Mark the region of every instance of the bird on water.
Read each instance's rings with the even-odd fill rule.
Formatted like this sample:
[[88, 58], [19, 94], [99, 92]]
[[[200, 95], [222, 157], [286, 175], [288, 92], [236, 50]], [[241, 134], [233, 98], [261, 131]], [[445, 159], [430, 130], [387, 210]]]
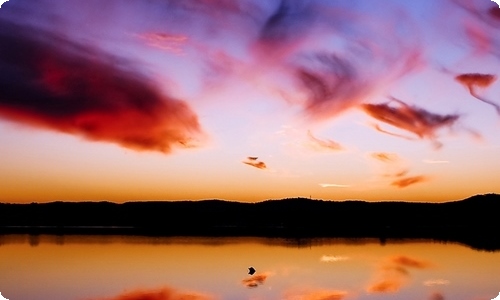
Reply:
[[253, 275], [256, 271], [253, 267], [249, 267], [248, 269], [248, 273], [249, 275]]

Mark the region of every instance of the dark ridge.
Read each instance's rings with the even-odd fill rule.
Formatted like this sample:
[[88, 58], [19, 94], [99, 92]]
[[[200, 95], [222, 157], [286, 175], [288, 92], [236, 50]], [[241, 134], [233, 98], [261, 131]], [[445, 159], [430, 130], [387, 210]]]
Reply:
[[268, 200], [256, 203], [244, 203], [219, 200], [187, 201], [130, 202], [119, 204], [108, 202], [61, 202], [21, 204], [0, 203], [0, 234], [20, 233], [39, 234], [123, 234], [165, 236], [181, 235], [192, 236], [249, 236], [302, 238], [335, 237], [360, 238], [371, 237], [383, 240], [395, 238], [421, 238], [463, 243], [477, 249], [493, 251], [500, 250], [500, 223], [498, 217], [500, 210], [500, 195], [495, 194], [475, 195], [464, 200], [441, 203], [390, 202], [334, 201], [314, 200], [303, 198], [291, 198], [279, 200]]

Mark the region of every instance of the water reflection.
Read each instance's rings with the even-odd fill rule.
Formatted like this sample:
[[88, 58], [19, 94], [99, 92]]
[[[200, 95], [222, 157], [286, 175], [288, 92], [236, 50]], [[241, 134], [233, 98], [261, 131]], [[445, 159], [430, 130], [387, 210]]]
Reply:
[[374, 282], [370, 283], [366, 289], [370, 293], [385, 293], [389, 292], [391, 293], [398, 292], [403, 286], [407, 284], [411, 277], [411, 273], [410, 270], [415, 269], [426, 269], [432, 267], [432, 263], [408, 256], [398, 255], [400, 256], [389, 257], [383, 260], [376, 271], [376, 278]]
[[139, 244], [160, 245], [177, 244], [188, 245], [193, 244], [211, 246], [222, 246], [228, 244], [260, 244], [270, 246], [276, 246], [298, 248], [308, 248], [329, 245], [341, 244], [344, 245], [367, 245], [375, 244], [383, 246], [387, 243], [392, 244], [422, 243], [426, 244], [430, 243], [445, 244], [462, 244], [455, 242], [450, 242], [443, 240], [415, 239], [397, 239], [375, 238], [294, 238], [270, 237], [204, 237], [182, 236], [145, 236], [123, 235], [67, 235], [37, 234], [0, 234], [0, 246], [8, 244], [21, 244], [28, 243], [32, 246], [36, 246], [41, 243], [62, 245], [69, 244], [98, 244], [102, 245], [111, 244]]
[[183, 291], [167, 287], [162, 288], [146, 290], [135, 290], [130, 292], [126, 292], [117, 296], [109, 298], [95, 298], [92, 300], [212, 300], [213, 297], [195, 292]]
[[[8, 299], [128, 300], [203, 299], [284, 299], [288, 300], [303, 299], [422, 299], [491, 300], [500, 292], [498, 281], [500, 274], [500, 252], [477, 251], [462, 245], [421, 240], [386, 240], [384, 245], [377, 239], [312, 239], [234, 238], [220, 237], [214, 238], [174, 237], [46, 235], [0, 235], [0, 292]], [[248, 274], [249, 265], [258, 270], [252, 275]]]

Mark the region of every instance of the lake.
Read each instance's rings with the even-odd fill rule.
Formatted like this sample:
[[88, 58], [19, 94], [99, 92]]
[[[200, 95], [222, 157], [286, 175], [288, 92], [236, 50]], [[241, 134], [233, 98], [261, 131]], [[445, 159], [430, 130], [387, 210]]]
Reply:
[[[66, 300], [129, 300], [268, 299], [313, 300], [368, 299], [491, 300], [500, 293], [500, 251], [478, 251], [461, 244], [419, 240], [387, 240], [382, 243], [377, 239], [296, 239], [235, 237], [200, 238], [190, 237], [160, 237], [52, 235], [0, 235], [0, 293], [9, 300]], [[252, 276], [247, 273], [250, 265], [257, 270]]]

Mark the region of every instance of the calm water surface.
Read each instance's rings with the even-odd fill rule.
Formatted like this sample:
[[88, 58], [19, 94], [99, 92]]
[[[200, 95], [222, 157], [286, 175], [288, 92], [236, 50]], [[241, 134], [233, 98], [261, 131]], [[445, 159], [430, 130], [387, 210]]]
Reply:
[[[463, 245], [428, 241], [388, 241], [382, 245], [379, 240], [359, 239], [355, 240], [337, 239], [294, 240], [253, 238], [157, 238], [114, 236], [56, 236], [0, 235], [0, 293], [10, 300], [52, 299], [83, 300], [158, 300], [175, 299], [179, 300], [218, 299], [305, 299], [309, 300], [370, 299], [491, 300], [500, 293], [500, 252], [477, 251]], [[258, 271], [252, 276], [247, 274], [250, 265]]]

